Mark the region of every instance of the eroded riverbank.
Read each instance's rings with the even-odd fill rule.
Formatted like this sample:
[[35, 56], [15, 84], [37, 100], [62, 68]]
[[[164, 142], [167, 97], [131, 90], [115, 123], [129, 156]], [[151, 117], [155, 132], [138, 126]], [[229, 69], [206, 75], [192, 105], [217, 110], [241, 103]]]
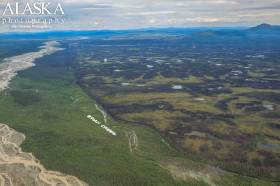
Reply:
[[[22, 152], [21, 148], [20, 146], [25, 139], [25, 135], [16, 131], [5, 124], [0, 124], [0, 185], [14, 186], [21, 185], [35, 186], [39, 185], [46, 186], [55, 186], [59, 185], [64, 186], [85, 186], [89, 185], [84, 182], [73, 176], [63, 174], [59, 172], [50, 171], [45, 169], [43, 165], [30, 153]], [[8, 58], [7, 57], [1, 65], [0, 63], [0, 91], [2, 91], [9, 87], [10, 82], [12, 78], [16, 76], [18, 72], [34, 66], [34, 61], [39, 58], [43, 57], [43, 56], [52, 54], [63, 49], [58, 47], [59, 43], [55, 41], [45, 43], [38, 52], [32, 52]]]
[[13, 77], [15, 77], [19, 71], [21, 71], [36, 65], [35, 64], [34, 61], [37, 59], [42, 57], [46, 55], [50, 55], [56, 52], [63, 50], [64, 49], [58, 47], [59, 43], [55, 41], [49, 41], [51, 42], [46, 42], [45, 45], [41, 46], [39, 51], [35, 52], [32, 52], [12, 57], [4, 59], [4, 62], [0, 64], [0, 91], [4, 90], [4, 89], [8, 88], [9, 84]]
[[67, 175], [57, 172], [46, 170], [34, 156], [30, 153], [22, 152], [20, 146], [25, 139], [25, 135], [14, 130], [10, 128], [4, 124], [0, 124], [0, 185], [11, 186], [21, 185], [36, 186], [40, 185], [49, 186], [54, 186], [58, 185], [65, 186], [87, 186], [87, 184], [81, 181], [77, 177]]

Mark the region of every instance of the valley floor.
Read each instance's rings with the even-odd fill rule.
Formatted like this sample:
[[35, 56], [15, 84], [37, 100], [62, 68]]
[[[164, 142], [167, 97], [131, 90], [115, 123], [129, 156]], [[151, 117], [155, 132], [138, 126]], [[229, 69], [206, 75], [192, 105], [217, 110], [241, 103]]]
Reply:
[[[66, 174], [73, 175], [90, 185], [103, 186], [180, 186], [211, 185], [231, 186], [239, 185], [270, 186], [277, 185], [272, 182], [238, 175], [210, 166], [205, 162], [195, 157], [187, 157], [181, 152], [170, 146], [168, 142], [163, 139], [159, 133], [149, 127], [118, 121], [106, 116], [106, 112], [96, 106], [97, 102], [85, 93], [76, 82], [74, 69], [74, 54], [66, 50], [37, 59], [34, 67], [21, 72], [12, 80], [8, 89], [0, 93], [0, 123], [6, 123], [10, 127], [26, 135], [26, 139], [22, 145], [25, 152], [32, 152], [47, 169], [58, 171]], [[103, 128], [93, 124], [85, 117], [90, 114], [117, 132], [116, 136], [109, 135]]]

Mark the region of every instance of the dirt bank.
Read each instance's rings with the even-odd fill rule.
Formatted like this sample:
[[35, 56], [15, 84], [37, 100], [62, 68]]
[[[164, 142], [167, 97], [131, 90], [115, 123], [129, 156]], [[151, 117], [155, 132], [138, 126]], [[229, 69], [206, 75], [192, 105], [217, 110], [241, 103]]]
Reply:
[[0, 124], [0, 185], [7, 186], [44, 186], [87, 186], [87, 184], [75, 177], [67, 175], [57, 172], [46, 170], [34, 156], [30, 153], [22, 152], [20, 146], [25, 139], [24, 134], [18, 132], [4, 124]]

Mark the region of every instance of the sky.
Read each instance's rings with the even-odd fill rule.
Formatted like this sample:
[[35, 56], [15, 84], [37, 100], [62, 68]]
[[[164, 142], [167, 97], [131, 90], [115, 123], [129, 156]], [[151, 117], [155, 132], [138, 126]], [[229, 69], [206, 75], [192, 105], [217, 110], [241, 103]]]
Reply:
[[[65, 12], [64, 18], [66, 23], [53, 24], [47, 29], [62, 30], [89, 30], [112, 29], [131, 29], [138, 28], [161, 27], [199, 27], [203, 26], [208, 27], [239, 26], [253, 26], [261, 23], [280, 24], [280, 0], [62, 0], [60, 2]], [[1, 0], [0, 5], [0, 19], [7, 2], [11, 2], [18, 1], [36, 2], [36, 0]], [[11, 30], [11, 24], [0, 24], [0, 32]], [[55, 5], [58, 0], [47, 0]]]

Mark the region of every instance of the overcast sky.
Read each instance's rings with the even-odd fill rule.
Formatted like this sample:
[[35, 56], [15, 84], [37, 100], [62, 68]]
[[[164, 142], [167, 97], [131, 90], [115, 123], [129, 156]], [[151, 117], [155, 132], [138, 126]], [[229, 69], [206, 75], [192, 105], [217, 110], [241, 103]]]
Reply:
[[[250, 26], [266, 22], [272, 24], [280, 24], [280, 0], [65, 0], [61, 2], [65, 12], [66, 23], [55, 27], [52, 29], [77, 29], [81, 30], [90, 29], [121, 29], [134, 28], [157, 27], [186, 27], [209, 26]], [[10, 2], [14, 0], [2, 0], [0, 6], [2, 11], [6, 1]], [[8, 25], [1, 25], [0, 31], [6, 30]], [[53, 2], [58, 0], [49, 0]]]

